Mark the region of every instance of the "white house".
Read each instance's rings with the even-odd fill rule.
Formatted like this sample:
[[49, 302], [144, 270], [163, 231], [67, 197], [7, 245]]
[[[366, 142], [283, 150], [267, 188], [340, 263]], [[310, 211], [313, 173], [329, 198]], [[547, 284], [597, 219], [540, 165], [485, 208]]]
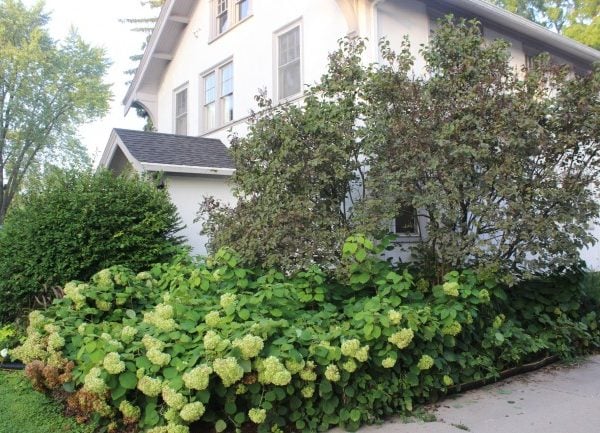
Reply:
[[[121, 130], [113, 131], [100, 164], [119, 172], [127, 163], [139, 171], [161, 171], [165, 173], [167, 187], [187, 226], [186, 234], [196, 253], [205, 252], [205, 240], [199, 234], [201, 227], [192, 221], [203, 195], [212, 195], [225, 200], [233, 200], [228, 184], [233, 167], [224, 150], [231, 130], [243, 135], [250, 110], [256, 109], [254, 97], [261, 88], [275, 101], [284, 102], [302, 98], [303, 86], [317, 81], [326, 69], [328, 53], [336, 49], [340, 38], [350, 34], [368, 38], [370, 43], [365, 62], [379, 61], [377, 41], [384, 36], [397, 48], [406, 34], [410, 37], [417, 70], [424, 64], [418, 53], [420, 43], [427, 43], [436, 19], [449, 13], [460, 16], [477, 18], [482, 23], [485, 37], [510, 40], [514, 65], [522, 65], [539, 52], [549, 52], [557, 62], [571, 64], [576, 70], [587, 71], [593, 62], [600, 60], [600, 52], [552, 32], [527, 20], [481, 0], [166, 0], [134, 78], [124, 99], [125, 112], [136, 106], [144, 107], [159, 133], [137, 133]], [[600, 252], [596, 256], [595, 266], [600, 267]], [[399, 230], [407, 230], [406, 224], [399, 224]]]

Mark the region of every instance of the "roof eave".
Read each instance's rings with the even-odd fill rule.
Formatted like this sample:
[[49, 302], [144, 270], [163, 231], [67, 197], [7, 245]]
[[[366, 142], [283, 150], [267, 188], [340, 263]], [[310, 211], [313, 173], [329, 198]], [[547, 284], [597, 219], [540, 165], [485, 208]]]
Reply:
[[[125, 116], [136, 100], [136, 95], [140, 85], [150, 63], [158, 42], [162, 35], [165, 27], [165, 24], [171, 14], [174, 5], [177, 0], [167, 0], [162, 8], [153, 30], [147, 44], [142, 57], [131, 82], [129, 86], [126, 94], [123, 100]], [[183, 28], [180, 32], [183, 33]]]
[[228, 177], [233, 175], [236, 170], [232, 168], [208, 167], [204, 167], [180, 165], [156, 163], [141, 162], [144, 171], [155, 171], [173, 173], [203, 175], [222, 176]]
[[452, 5], [488, 19], [514, 31], [535, 40], [540, 41], [558, 50], [563, 51], [580, 60], [591, 64], [600, 61], [600, 51], [594, 49], [570, 38], [551, 31], [544, 27], [525, 18], [482, 0], [444, 0], [445, 3]]

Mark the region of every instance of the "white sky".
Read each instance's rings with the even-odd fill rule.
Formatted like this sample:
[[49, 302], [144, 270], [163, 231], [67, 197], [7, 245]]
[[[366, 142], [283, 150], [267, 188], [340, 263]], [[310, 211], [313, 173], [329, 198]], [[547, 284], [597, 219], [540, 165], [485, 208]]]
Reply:
[[[96, 163], [105, 147], [112, 128], [119, 127], [140, 130], [145, 122], [136, 116], [135, 111], [131, 109], [126, 119], [124, 115], [124, 108], [121, 102], [127, 90], [126, 82], [132, 78], [125, 75], [124, 71], [136, 66], [129, 60], [129, 56], [139, 52], [145, 36], [140, 33], [132, 32], [128, 24], [119, 22], [121, 18], [137, 18], [159, 13], [158, 11], [142, 6], [140, 0], [45, 0], [45, 10], [51, 13], [49, 28], [52, 36], [56, 39], [63, 39], [67, 34], [71, 26], [75, 27], [86, 42], [94, 46], [103, 47], [112, 65], [104, 81], [112, 84], [113, 99], [110, 104], [110, 111], [103, 119], [80, 127], [79, 134], [83, 143]], [[24, 0], [25, 5], [33, 5], [37, 0]]]

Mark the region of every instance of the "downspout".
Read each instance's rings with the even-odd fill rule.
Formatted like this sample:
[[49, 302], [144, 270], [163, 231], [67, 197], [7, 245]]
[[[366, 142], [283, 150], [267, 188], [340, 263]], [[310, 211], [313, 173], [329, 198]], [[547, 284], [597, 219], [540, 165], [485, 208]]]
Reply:
[[374, 62], [379, 62], [379, 36], [378, 13], [377, 8], [379, 4], [383, 3], [387, 0], [373, 0], [371, 7], [371, 33], [370, 38], [372, 45], [372, 54]]

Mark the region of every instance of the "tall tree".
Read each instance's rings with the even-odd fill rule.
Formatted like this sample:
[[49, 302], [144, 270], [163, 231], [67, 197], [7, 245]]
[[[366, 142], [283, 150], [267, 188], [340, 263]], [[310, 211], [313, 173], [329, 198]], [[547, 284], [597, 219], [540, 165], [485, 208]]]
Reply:
[[77, 126], [102, 116], [107, 110], [111, 94], [109, 86], [102, 81], [109, 65], [103, 50], [86, 44], [74, 30], [61, 42], [51, 39], [47, 29], [49, 18], [40, 2], [28, 9], [20, 0], [0, 0], [0, 184], [2, 188], [0, 195], [0, 223], [29, 173], [50, 160], [64, 157], [68, 160], [75, 161], [85, 154], [84, 148], [76, 137]]
[[600, 0], [491, 0], [491, 2], [512, 12], [525, 17], [552, 30], [565, 35], [600, 50]]

